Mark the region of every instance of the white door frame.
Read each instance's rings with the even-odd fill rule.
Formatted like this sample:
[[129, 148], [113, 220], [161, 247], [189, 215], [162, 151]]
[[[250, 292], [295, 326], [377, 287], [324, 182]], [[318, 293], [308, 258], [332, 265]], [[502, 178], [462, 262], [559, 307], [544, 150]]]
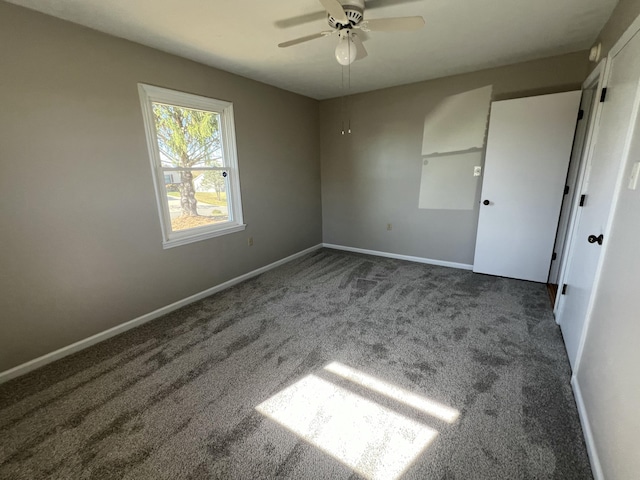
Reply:
[[[580, 216], [579, 198], [583, 190], [586, 170], [591, 161], [595, 144], [594, 140], [597, 136], [602, 108], [603, 104], [598, 100], [595, 106], [589, 113], [589, 126], [583, 141], [582, 152], [579, 161], [580, 163], [573, 192], [572, 209], [569, 218], [563, 248], [560, 257], [560, 261], [558, 281], [558, 288], [561, 289], [568, 271], [569, 259], [573, 253], [574, 239], [575, 232]], [[604, 84], [607, 62], [607, 58], [601, 60], [582, 85], [582, 91], [596, 87], [595, 98], [599, 100]], [[553, 312], [557, 312], [562, 295], [557, 295]], [[557, 324], [561, 323], [556, 319]]]
[[[622, 155], [619, 161], [615, 187], [606, 226], [603, 233], [606, 238], [611, 234], [614, 216], [623, 182], [626, 164], [629, 156], [633, 135], [640, 111], [640, 78], [636, 87], [636, 93], [630, 122], [627, 132]], [[576, 357], [576, 361], [572, 376], [572, 380], [576, 379], [580, 366], [582, 354], [593, 311], [594, 303], [598, 288], [602, 271], [608, 248], [608, 242], [605, 242], [597, 266], [590, 299], [587, 308], [585, 322], [581, 335]], [[640, 34], [640, 15], [635, 20], [610, 50], [606, 66], [604, 88], [608, 84], [611, 74], [612, 59], [619, 53], [636, 34]]]
[[[569, 167], [567, 175], [566, 186], [570, 190], [563, 200], [554, 248], [554, 252], [557, 252], [557, 259], [552, 261], [549, 275], [548, 283], [558, 285], [561, 279], [567, 253], [567, 246], [571, 240], [572, 226], [578, 211], [575, 207], [579, 197], [577, 192], [582, 189], [582, 182], [584, 171], [585, 160], [589, 144], [592, 128], [597, 119], [596, 111], [600, 105], [599, 96], [606, 59], [600, 62], [582, 85], [581, 112], [586, 112], [586, 118], [578, 119]], [[587, 100], [585, 93], [593, 90], [593, 95], [583, 107], [583, 103]]]

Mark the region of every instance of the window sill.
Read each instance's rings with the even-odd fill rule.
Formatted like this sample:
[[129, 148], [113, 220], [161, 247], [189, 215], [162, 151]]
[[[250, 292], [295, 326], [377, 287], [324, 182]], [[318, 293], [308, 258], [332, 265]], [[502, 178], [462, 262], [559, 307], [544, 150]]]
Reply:
[[214, 230], [211, 230], [200, 233], [191, 234], [187, 236], [165, 240], [163, 242], [163, 249], [167, 249], [200, 241], [224, 235], [242, 231], [246, 229], [246, 224], [238, 224]]

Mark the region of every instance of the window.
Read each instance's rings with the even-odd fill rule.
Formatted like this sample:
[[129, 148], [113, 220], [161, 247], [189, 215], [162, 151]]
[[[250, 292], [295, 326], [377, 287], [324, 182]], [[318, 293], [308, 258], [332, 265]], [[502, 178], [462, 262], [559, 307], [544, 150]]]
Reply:
[[163, 247], [167, 248], [243, 230], [242, 213], [232, 103], [184, 93], [139, 83], [139, 89], [161, 223], [163, 231]]

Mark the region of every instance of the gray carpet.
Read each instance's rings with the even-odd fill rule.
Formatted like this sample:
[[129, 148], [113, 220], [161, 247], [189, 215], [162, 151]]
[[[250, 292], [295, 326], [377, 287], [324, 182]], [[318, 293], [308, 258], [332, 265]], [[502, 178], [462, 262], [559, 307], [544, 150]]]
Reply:
[[0, 387], [0, 478], [7, 479], [226, 479], [503, 479], [592, 479], [569, 379], [570, 373], [559, 330], [554, 323], [544, 285], [419, 264], [323, 249], [4, 385]]

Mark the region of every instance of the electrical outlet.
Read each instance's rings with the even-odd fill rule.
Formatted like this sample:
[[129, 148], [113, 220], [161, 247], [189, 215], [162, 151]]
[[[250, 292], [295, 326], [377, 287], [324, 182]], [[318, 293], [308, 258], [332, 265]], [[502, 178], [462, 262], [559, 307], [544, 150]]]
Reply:
[[253, 246], [254, 242], [253, 239], [253, 237], [248, 237], [248, 246]]
[[392, 225], [393, 224], [389, 223], [387, 225], [387, 230], [390, 231], [392, 230]]
[[475, 166], [474, 169], [474, 177], [478, 177], [481, 176], [482, 167], [480, 166]]

